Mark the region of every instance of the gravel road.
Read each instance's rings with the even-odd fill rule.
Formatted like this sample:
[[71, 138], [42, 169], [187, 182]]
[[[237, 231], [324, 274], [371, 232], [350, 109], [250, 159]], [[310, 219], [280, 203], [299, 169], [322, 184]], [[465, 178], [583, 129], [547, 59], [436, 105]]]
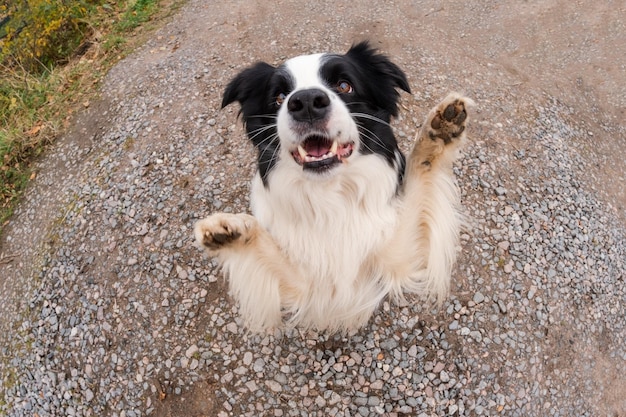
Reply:
[[[287, 0], [215, 2], [191, 0], [137, 52], [117, 64], [104, 81], [100, 99], [74, 119], [71, 129], [36, 167], [38, 176], [2, 235], [0, 254], [0, 414], [8, 416], [393, 416], [626, 416], [626, 162], [626, 2], [622, 1], [589, 2], [557, 0], [534, 2], [468, 0], [462, 3], [419, 1], [374, 2], [337, 0], [305, 3]], [[234, 73], [259, 59], [276, 64], [291, 56], [322, 51], [342, 52], [361, 39], [369, 39], [406, 71], [414, 94], [403, 94], [401, 115], [393, 125], [405, 151], [428, 109], [451, 90], [463, 91], [479, 104], [468, 130], [470, 142], [455, 170], [472, 227], [462, 235], [462, 251], [449, 299], [439, 311], [427, 310], [417, 298], [402, 307], [386, 301], [365, 329], [345, 337], [292, 330], [262, 337], [245, 333], [216, 265], [192, 245], [193, 222], [214, 211], [245, 212], [254, 159], [252, 147], [244, 138], [235, 106], [220, 111], [221, 92]]]

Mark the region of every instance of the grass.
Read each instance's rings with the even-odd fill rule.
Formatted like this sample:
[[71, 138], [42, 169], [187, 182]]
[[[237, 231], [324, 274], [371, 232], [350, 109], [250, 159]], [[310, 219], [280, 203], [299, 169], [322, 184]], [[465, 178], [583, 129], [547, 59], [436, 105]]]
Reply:
[[[36, 175], [31, 168], [35, 159], [46, 152], [47, 147], [62, 135], [71, 122], [72, 115], [97, 96], [99, 83], [110, 68], [146, 39], [152, 30], [157, 27], [182, 4], [185, 0], [129, 0], [102, 4], [92, 9], [93, 13], [86, 17], [87, 26], [91, 28], [77, 44], [79, 48], [64, 61], [51, 65], [42, 63], [37, 71], [22, 65], [15, 60], [0, 60], [0, 236], [28, 184]], [[0, 381], [6, 382], [0, 393], [0, 412], [7, 404], [5, 393], [20, 380], [14, 368], [8, 365], [9, 356], [0, 356], [5, 366], [4, 375], [0, 375]], [[22, 348], [29, 350], [33, 347], [26, 340]], [[0, 22], [6, 9], [0, 4]], [[0, 36], [4, 35], [0, 26]]]
[[[37, 174], [30, 169], [36, 158], [45, 152], [46, 147], [62, 134], [71, 122], [71, 117], [97, 95], [99, 83], [108, 70], [117, 62], [145, 40], [149, 33], [182, 4], [185, 0], [129, 0], [116, 2], [103, 2], [88, 9], [87, 15], [81, 18], [82, 29], [78, 32], [79, 39], [73, 39], [72, 45], [78, 45], [67, 57], [52, 64], [45, 60], [34, 59], [35, 67], [21, 64], [19, 60], [5, 59], [0, 62], [0, 236], [28, 184]], [[0, 7], [0, 18], [4, 17]]]

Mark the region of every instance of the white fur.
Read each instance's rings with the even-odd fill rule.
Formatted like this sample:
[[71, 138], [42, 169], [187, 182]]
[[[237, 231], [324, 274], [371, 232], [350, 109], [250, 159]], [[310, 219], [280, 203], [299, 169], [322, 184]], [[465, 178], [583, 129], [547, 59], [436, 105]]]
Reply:
[[269, 231], [293, 268], [294, 274], [304, 287], [306, 296], [298, 301], [292, 320], [300, 324], [322, 328], [332, 328], [341, 322], [360, 323], [368, 318], [384, 294], [384, 283], [372, 278], [367, 258], [381, 249], [380, 245], [391, 237], [397, 217], [393, 202], [397, 181], [395, 173], [386, 166], [386, 162], [373, 154], [359, 158], [344, 169], [340, 174], [315, 182], [309, 180], [300, 173], [292, 172], [294, 167], [279, 167], [270, 176], [268, 188], [264, 187], [258, 175], [253, 184], [253, 213], [263, 227]]
[[313, 87], [328, 89], [320, 82], [318, 73], [320, 66], [321, 60], [325, 54], [317, 53], [319, 54], [304, 55], [292, 58], [286, 61], [284, 65], [291, 74], [295, 75], [296, 84], [294, 90], [295, 91]]
[[[331, 137], [337, 138], [342, 142], [354, 141], [358, 144], [359, 134], [355, 122], [351, 117], [347, 108], [338, 96], [319, 79], [318, 71], [323, 54], [299, 56], [286, 61], [285, 66], [292, 75], [296, 83], [295, 89], [285, 98], [286, 103], [295, 92], [310, 88], [316, 88], [325, 92], [331, 98], [331, 113], [326, 125], [326, 134]], [[282, 160], [289, 159], [288, 153], [300, 143], [302, 135], [297, 133], [294, 127], [294, 122], [287, 112], [287, 106], [282, 106], [278, 112], [277, 123], [277, 131], [281, 142]]]
[[[286, 65], [295, 77], [297, 89], [314, 87], [327, 91], [331, 97], [332, 113], [327, 128], [332, 132], [340, 131], [344, 138], [355, 142], [355, 152], [339, 166], [324, 174], [305, 173], [289, 154], [301, 138], [293, 130], [289, 115], [282, 107], [278, 115], [277, 128], [281, 144], [281, 153], [265, 184], [258, 173], [253, 181], [251, 200], [253, 215], [217, 213], [197, 223], [195, 233], [199, 244], [211, 233], [237, 231], [242, 236], [231, 244], [209, 251], [218, 257], [229, 280], [231, 293], [239, 304], [242, 317], [252, 331], [262, 331], [283, 325], [342, 331], [355, 329], [364, 325], [387, 293], [401, 299], [405, 291], [428, 295], [442, 301], [449, 290], [451, 270], [455, 260], [461, 223], [458, 194], [451, 167], [464, 134], [453, 144], [436, 147], [428, 136], [428, 127], [437, 108], [429, 115], [408, 161], [404, 186], [399, 192], [397, 172], [379, 155], [358, 153], [359, 139], [356, 125], [343, 102], [318, 79], [316, 70], [321, 54], [289, 60]], [[438, 106], [439, 110], [453, 100], [468, 100], [452, 94]], [[429, 165], [421, 163], [428, 158]]]

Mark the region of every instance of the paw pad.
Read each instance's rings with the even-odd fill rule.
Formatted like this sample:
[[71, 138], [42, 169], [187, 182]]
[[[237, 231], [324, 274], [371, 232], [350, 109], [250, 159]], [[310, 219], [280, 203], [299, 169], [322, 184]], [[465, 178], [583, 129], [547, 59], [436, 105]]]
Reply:
[[443, 140], [445, 144], [449, 144], [455, 138], [459, 137], [465, 129], [465, 121], [467, 118], [467, 114], [463, 100], [459, 99], [455, 99], [453, 102], [446, 105], [446, 102], [442, 103], [436, 111], [430, 123], [431, 130], [429, 131], [429, 135], [432, 140], [441, 139]]
[[195, 226], [195, 236], [198, 243], [210, 250], [218, 250], [244, 239], [247, 229], [246, 222], [237, 215], [218, 213], [199, 221]]
[[203, 245], [211, 249], [217, 249], [236, 240], [241, 237], [241, 233], [235, 231], [231, 231], [225, 227], [223, 232], [216, 232], [206, 231], [204, 237], [203, 241]]

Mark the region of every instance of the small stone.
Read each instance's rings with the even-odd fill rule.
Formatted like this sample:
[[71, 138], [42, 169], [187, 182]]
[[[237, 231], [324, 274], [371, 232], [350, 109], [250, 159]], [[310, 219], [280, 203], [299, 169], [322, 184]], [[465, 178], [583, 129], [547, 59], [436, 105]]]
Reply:
[[92, 390], [91, 389], [87, 389], [85, 392], [85, 399], [87, 403], [91, 402], [94, 398], [94, 394]]
[[472, 331], [469, 334], [476, 342], [480, 343], [482, 340], [482, 336], [480, 332], [478, 331]]
[[383, 388], [384, 384], [385, 383], [381, 380], [376, 380], [370, 384], [370, 387], [371, 389], [380, 390]]
[[485, 301], [485, 297], [482, 293], [478, 292], [474, 294], [473, 300], [475, 304], [479, 304]]
[[276, 392], [281, 392], [282, 390], [282, 386], [277, 381], [271, 380], [266, 380], [265, 383], [271, 391]]
[[439, 380], [440, 378], [441, 382], [446, 383], [450, 381], [450, 378], [448, 373], [444, 370], [442, 370], [439, 375]]
[[262, 373], [263, 372], [265, 367], [265, 363], [263, 359], [259, 358], [254, 362], [253, 369], [254, 371], [258, 373]]
[[277, 373], [274, 378], [274, 379], [282, 385], [284, 385], [288, 383], [288, 381], [286, 375], [282, 373]]
[[176, 268], [178, 277], [181, 279], [187, 279], [188, 275], [187, 271], [183, 268], [177, 265]]
[[510, 242], [506, 241], [503, 241], [497, 244], [498, 248], [502, 251], [500, 252], [504, 252], [508, 251], [508, 250], [510, 246]]
[[367, 397], [363, 397], [359, 396], [355, 398], [354, 397], [353, 403], [358, 406], [362, 406], [366, 405], [368, 400]]
[[185, 355], [187, 358], [191, 358], [194, 354], [198, 352], [199, 348], [198, 347], [195, 343], [194, 345], [192, 345], [186, 350]]
[[380, 398], [376, 396], [372, 396], [368, 398], [368, 400], [367, 404], [370, 406], [376, 406], [380, 404]]

